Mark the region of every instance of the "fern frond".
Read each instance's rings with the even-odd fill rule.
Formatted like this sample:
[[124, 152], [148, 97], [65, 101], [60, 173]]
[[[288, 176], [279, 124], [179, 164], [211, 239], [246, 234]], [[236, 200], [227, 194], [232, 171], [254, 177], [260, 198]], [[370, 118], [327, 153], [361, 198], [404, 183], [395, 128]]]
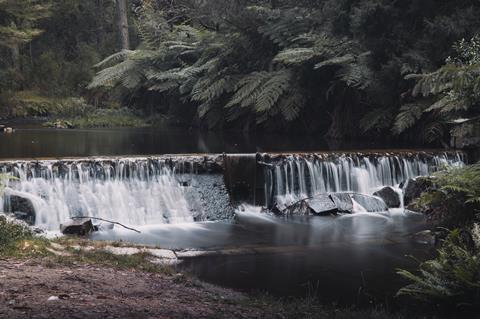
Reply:
[[287, 121], [292, 121], [299, 117], [301, 111], [305, 105], [305, 100], [304, 93], [297, 89], [290, 89], [284, 97], [280, 100], [278, 104], [278, 108], [283, 117]]
[[112, 87], [124, 78], [127, 72], [137, 67], [137, 63], [131, 60], [127, 60], [108, 68], [104, 69], [97, 73], [97, 74], [89, 85], [88, 88], [90, 89], [102, 87]]
[[225, 107], [229, 108], [236, 105], [240, 105], [243, 107], [249, 106], [255, 102], [259, 89], [264, 82], [269, 78], [269, 72], [255, 72], [246, 76], [239, 81], [234, 89], [235, 93]]
[[123, 50], [121, 51], [113, 54], [106, 58], [100, 62], [94, 65], [95, 68], [102, 68], [109, 67], [125, 60], [133, 55], [135, 51], [129, 50]]
[[345, 65], [355, 61], [355, 57], [351, 54], [346, 54], [346, 55], [329, 59], [326, 60], [319, 63], [315, 64], [314, 69], [316, 69], [317, 70], [327, 66], [338, 65]]
[[313, 48], [289, 48], [284, 50], [277, 54], [273, 60], [274, 62], [281, 63], [288, 65], [302, 64], [310, 60], [315, 57], [315, 52]]
[[274, 72], [268, 81], [266, 81], [259, 91], [258, 96], [255, 102], [254, 109], [257, 113], [267, 112], [271, 107], [275, 105], [279, 99], [286, 91], [291, 84], [292, 75], [290, 71], [286, 70], [281, 70], [283, 71]]
[[426, 108], [425, 104], [417, 103], [413, 103], [404, 105], [400, 108], [400, 112], [397, 116], [392, 130], [394, 134], [400, 134], [406, 130], [414, 125], [421, 117], [425, 108]]

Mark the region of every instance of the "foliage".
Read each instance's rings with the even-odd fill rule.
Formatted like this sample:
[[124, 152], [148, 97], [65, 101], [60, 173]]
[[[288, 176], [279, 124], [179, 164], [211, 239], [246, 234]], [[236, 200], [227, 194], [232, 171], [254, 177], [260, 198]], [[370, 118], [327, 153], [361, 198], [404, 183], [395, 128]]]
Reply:
[[438, 254], [436, 258], [422, 263], [419, 268], [418, 275], [405, 270], [399, 270], [398, 273], [412, 283], [398, 291], [398, 295], [407, 295], [431, 303], [438, 304], [442, 307], [467, 307], [477, 309], [480, 307], [480, 254], [479, 255], [480, 241], [478, 235], [478, 225], [476, 225], [476, 234], [474, 237], [476, 247], [468, 247], [467, 241], [462, 236], [461, 230], [453, 230], [442, 243], [442, 247], [437, 250]]
[[83, 98], [71, 98], [51, 97], [47, 97], [40, 95], [36, 92], [32, 91], [20, 91], [10, 98], [10, 103], [16, 106], [10, 110], [10, 115], [14, 117], [28, 117], [37, 116], [41, 117], [54, 116], [68, 116], [70, 117], [85, 114], [92, 112], [94, 108], [86, 103]]
[[50, 7], [47, 1], [21, 0], [0, 0], [0, 15], [2, 18], [2, 23], [0, 23], [0, 45], [10, 48], [17, 48], [20, 44], [24, 44], [31, 41], [42, 33], [42, 30], [35, 27], [35, 24], [40, 20], [46, 18], [49, 14]]
[[[425, 115], [434, 118], [435, 122], [448, 127], [452, 136], [456, 138], [472, 137], [479, 133], [480, 123], [480, 36], [476, 35], [468, 41], [463, 39], [456, 43], [453, 47], [455, 55], [446, 58], [446, 65], [434, 72], [420, 75], [408, 75], [406, 79], [415, 79], [417, 83], [412, 92], [412, 96], [435, 97], [433, 103], [425, 104], [420, 108], [409, 105], [402, 106], [401, 112], [397, 117], [394, 129], [394, 133], [400, 133], [412, 126]], [[439, 128], [437, 137], [442, 137], [443, 130]]]
[[417, 211], [423, 211], [433, 220], [443, 226], [457, 227], [471, 223], [474, 219], [476, 214], [480, 212], [480, 165], [476, 164], [460, 168], [451, 168], [435, 173], [433, 178], [434, 188], [422, 194], [413, 204], [411, 208]]
[[15, 250], [16, 246], [20, 241], [25, 240], [31, 239], [33, 235], [29, 228], [25, 225], [21, 223], [13, 221], [8, 220], [6, 216], [0, 216], [0, 255], [11, 253], [12, 250]]
[[90, 113], [85, 113], [78, 116], [64, 119], [62, 118], [46, 122], [44, 125], [49, 127], [62, 128], [108, 128], [131, 127], [143, 127], [148, 125], [143, 119], [126, 109], [117, 110], [113, 109], [96, 109]]
[[440, 187], [440, 191], [455, 193], [464, 193], [466, 198], [466, 203], [476, 204], [480, 205], [480, 164], [475, 164], [464, 168], [455, 168], [437, 173], [436, 175], [436, 182]]
[[[90, 88], [119, 86], [130, 92], [153, 92], [157, 94], [174, 96], [180, 101], [196, 106], [198, 118], [211, 127], [222, 127], [228, 122], [241, 122], [246, 129], [252, 120], [259, 124], [276, 119], [292, 121], [298, 118], [307, 102], [304, 81], [308, 76], [319, 77], [325, 74], [329, 79], [323, 90], [331, 89], [336, 86], [350, 87], [356, 90], [365, 90], [369, 83], [368, 58], [355, 42], [335, 38], [315, 28], [317, 19], [311, 11], [303, 8], [292, 8], [277, 10], [264, 6], [237, 6], [233, 12], [227, 12], [228, 18], [234, 20], [222, 26], [221, 30], [208, 30], [195, 23], [170, 26], [163, 13], [146, 4], [138, 10], [140, 34], [145, 45], [134, 51], [118, 52], [97, 65], [101, 70], [90, 84]], [[151, 25], [157, 26], [152, 30]]]

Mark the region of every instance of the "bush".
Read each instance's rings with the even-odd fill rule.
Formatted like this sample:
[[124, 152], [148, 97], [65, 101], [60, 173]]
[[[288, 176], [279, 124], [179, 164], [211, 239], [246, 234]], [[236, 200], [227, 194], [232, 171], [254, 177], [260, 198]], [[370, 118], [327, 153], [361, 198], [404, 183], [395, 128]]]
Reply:
[[443, 308], [459, 308], [480, 309], [480, 227], [476, 224], [471, 234], [467, 232], [458, 230], [452, 231], [444, 241], [441, 248], [437, 249], [438, 255], [436, 258], [420, 264], [417, 275], [405, 270], [399, 270], [398, 274], [409, 280], [411, 284], [401, 289], [397, 295], [407, 295], [428, 303], [440, 305]]
[[19, 222], [12, 221], [8, 220], [5, 216], [0, 216], [0, 255], [10, 254], [13, 250], [14, 251], [18, 243], [23, 240], [33, 239], [33, 234], [29, 228], [25, 225]]
[[428, 191], [423, 193], [409, 208], [415, 211], [420, 211], [425, 213], [431, 221], [446, 227], [462, 227], [473, 222], [475, 215], [480, 209], [480, 164], [473, 165], [461, 168], [452, 168], [436, 173], [432, 179], [433, 187]]
[[81, 98], [53, 98], [40, 95], [33, 91], [23, 91], [15, 94], [9, 103], [12, 107], [10, 113], [11, 116], [16, 117], [26, 117], [37, 116], [41, 117], [58, 116], [72, 117], [90, 113], [94, 110], [94, 107], [89, 105]]

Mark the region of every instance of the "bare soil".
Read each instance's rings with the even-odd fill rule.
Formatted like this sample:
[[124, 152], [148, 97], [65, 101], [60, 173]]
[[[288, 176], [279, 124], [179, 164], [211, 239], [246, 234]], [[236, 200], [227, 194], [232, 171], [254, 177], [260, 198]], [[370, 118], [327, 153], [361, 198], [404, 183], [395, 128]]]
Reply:
[[0, 260], [0, 318], [149, 318], [271, 318], [276, 316], [256, 306], [249, 305], [248, 298], [239, 293], [186, 278], [182, 275], [153, 274], [133, 270], [126, 271], [92, 265], [77, 264], [72, 266], [60, 265], [49, 265], [37, 260]]

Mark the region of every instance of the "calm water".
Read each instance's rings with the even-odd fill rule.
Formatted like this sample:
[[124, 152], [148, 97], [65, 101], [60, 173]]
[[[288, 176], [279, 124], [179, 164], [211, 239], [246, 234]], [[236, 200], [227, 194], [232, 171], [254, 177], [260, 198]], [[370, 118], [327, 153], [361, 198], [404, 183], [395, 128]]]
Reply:
[[408, 254], [422, 260], [431, 254], [432, 247], [415, 242], [410, 235], [425, 228], [425, 221], [422, 215], [406, 212], [399, 209], [381, 214], [357, 214], [338, 217], [301, 217], [282, 219], [252, 210], [237, 213], [236, 223], [206, 223], [147, 226], [140, 228], [141, 234], [119, 228], [94, 234], [94, 240], [124, 240], [141, 244], [159, 246], [164, 248], [206, 250], [245, 248], [256, 250], [255, 254], [208, 256], [184, 260], [180, 267], [209, 282], [245, 291], [264, 292], [278, 296], [291, 296], [304, 297], [312, 293], [325, 302], [362, 305], [367, 304], [373, 299], [392, 300], [396, 291], [406, 283], [396, 273], [397, 268], [413, 269], [417, 264]]
[[64, 157], [70, 156], [75, 157], [90, 156], [168, 154], [207, 153], [236, 153], [312, 151], [347, 149], [361, 149], [386, 148], [388, 144], [371, 142], [353, 143], [326, 141], [320, 136], [268, 135], [247, 135], [237, 132], [222, 133], [213, 131], [208, 133], [175, 128], [166, 130], [149, 128], [145, 129], [101, 129], [79, 130], [63, 130], [32, 128], [17, 129], [13, 134], [0, 133], [0, 158]]

